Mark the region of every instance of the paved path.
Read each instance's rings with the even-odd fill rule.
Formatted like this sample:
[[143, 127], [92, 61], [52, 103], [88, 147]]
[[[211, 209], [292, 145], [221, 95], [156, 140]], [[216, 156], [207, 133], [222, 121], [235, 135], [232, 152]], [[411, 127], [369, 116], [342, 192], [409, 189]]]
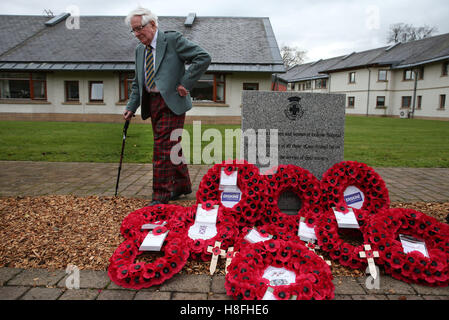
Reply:
[[[80, 275], [80, 289], [66, 289], [66, 270], [52, 271], [41, 269], [26, 270], [9, 268], [0, 268], [0, 300], [12, 299], [17, 300], [142, 300], [227, 300], [231, 298], [225, 295], [224, 276], [190, 275], [177, 275], [160, 286], [138, 291], [124, 289], [111, 282], [106, 271], [97, 271], [81, 270]], [[106, 196], [114, 195], [118, 164], [28, 162], [0, 161], [0, 197], [69, 194], [83, 196], [93, 195]], [[441, 202], [449, 200], [449, 169], [374, 168], [385, 181], [390, 192], [390, 200], [407, 202], [418, 201], [432, 201]], [[382, 276], [379, 289], [368, 290], [365, 285], [365, 278], [338, 277], [334, 278], [336, 300], [442, 300], [449, 300], [449, 288], [435, 288], [408, 284], [395, 280], [388, 276]], [[151, 199], [152, 165], [124, 164], [122, 169], [119, 196]], [[194, 191], [187, 199], [194, 199], [194, 195], [201, 179], [210, 166], [189, 166]]]
[[[80, 196], [96, 195], [103, 196], [114, 196], [118, 169], [118, 164], [106, 163], [99, 164], [87, 163], [35, 162], [17, 161], [0, 161], [0, 196], [31, 196], [69, 194]], [[415, 201], [444, 202], [449, 200], [449, 169], [443, 168], [424, 168], [420, 169], [400, 168], [375, 168], [387, 184], [390, 194], [391, 201], [413, 202]], [[142, 164], [131, 164], [125, 163], [122, 167], [119, 188], [119, 196], [150, 199], [152, 194], [152, 165]], [[194, 199], [197, 188], [203, 176], [211, 166], [205, 165], [190, 165], [189, 170], [194, 191], [187, 199]]]

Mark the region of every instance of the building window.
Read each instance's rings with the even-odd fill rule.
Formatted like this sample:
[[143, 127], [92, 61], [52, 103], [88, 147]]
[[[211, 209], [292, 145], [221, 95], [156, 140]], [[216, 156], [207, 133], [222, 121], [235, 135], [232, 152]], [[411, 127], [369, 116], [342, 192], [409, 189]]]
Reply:
[[[406, 81], [415, 80], [415, 71], [417, 70], [411, 69], [405, 69], [403, 73], [403, 80]], [[418, 80], [423, 80], [424, 78], [424, 67], [419, 67], [421, 68], [417, 69], [418, 75]]]
[[421, 108], [422, 110], [422, 96], [417, 96], [417, 104], [416, 108], [420, 110]]
[[46, 83], [46, 74], [42, 73], [5, 73], [1, 72], [0, 75], [0, 99], [20, 99], [43, 100], [47, 100]]
[[315, 81], [315, 88], [318, 89], [326, 89], [327, 87], [327, 79], [318, 79], [316, 80]]
[[351, 83], [351, 84], [356, 82], [356, 72], [350, 72], [349, 75], [349, 83]]
[[309, 80], [305, 82], [305, 90], [311, 90], [312, 86], [312, 84], [311, 80]]
[[412, 97], [410, 96], [403, 96], [402, 99], [402, 103], [401, 107], [404, 108], [410, 108], [411, 104]]
[[243, 90], [253, 90], [258, 91], [259, 89], [259, 83], [243, 83]]
[[446, 95], [444, 94], [442, 95], [440, 95], [440, 107], [438, 108], [442, 109], [445, 109], [446, 101]]
[[447, 61], [443, 63], [442, 70], [442, 76], [448, 76], [449, 68], [449, 61]]
[[378, 73], [378, 81], [387, 81], [387, 75], [388, 71], [386, 70], [379, 70]]
[[92, 102], [103, 102], [104, 93], [103, 90], [103, 82], [101, 81], [89, 81], [89, 101]]
[[193, 101], [212, 102], [225, 103], [225, 74], [204, 74], [197, 82], [195, 86], [191, 91], [191, 94]]
[[131, 94], [132, 90], [132, 84], [134, 80], [134, 72], [130, 72], [128, 73], [120, 73], [119, 76], [119, 101], [123, 102], [128, 100]]
[[385, 107], [385, 96], [377, 96], [376, 103], [376, 107], [380, 107], [381, 108]]
[[295, 83], [291, 83], [291, 91], [295, 91]]
[[65, 81], [65, 101], [68, 102], [79, 102], [79, 82], [77, 81]]
[[348, 97], [348, 108], [354, 108], [355, 106], [355, 97]]

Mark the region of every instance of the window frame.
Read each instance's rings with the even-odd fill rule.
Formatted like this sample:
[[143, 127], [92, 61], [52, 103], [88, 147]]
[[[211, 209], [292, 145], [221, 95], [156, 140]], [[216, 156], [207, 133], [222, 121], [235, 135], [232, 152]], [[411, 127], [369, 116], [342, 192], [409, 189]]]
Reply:
[[[348, 96], [348, 101], [347, 108], [355, 108], [355, 96]], [[351, 102], [352, 100], [352, 104], [351, 106]]]
[[[5, 100], [20, 100], [43, 101], [47, 101], [48, 97], [47, 92], [47, 74], [42, 72], [0, 72], [0, 80], [17, 81], [17, 80], [24, 81], [28, 81], [29, 95], [31, 96], [28, 98], [11, 98], [1, 97], [2, 94], [0, 90], [0, 99]], [[44, 88], [44, 98], [36, 98], [34, 92], [35, 82], [43, 82]], [[20, 78], [15, 78], [1, 77], [1, 73], [12, 74], [26, 74], [28, 77]], [[40, 75], [44, 74], [44, 79], [33, 79], [33, 75], [37, 75], [36, 74]]]
[[[259, 83], [254, 83], [244, 82], [242, 85], [243, 90], [246, 90], [259, 91]], [[248, 86], [253, 86], [257, 88], [254, 89], [249, 89], [245, 88]]]
[[[382, 69], [378, 70], [378, 82], [388, 82], [388, 70], [386, 69]], [[385, 72], [385, 79], [382, 79], [380, 78], [381, 72]]]
[[356, 72], [349, 72], [348, 81], [349, 84], [355, 84], [356, 82]]
[[[327, 79], [316, 79], [315, 82], [315, 89], [327, 89]], [[320, 84], [320, 86], [317, 85]], [[323, 84], [324, 82], [324, 86]]]
[[[66, 80], [65, 82], [64, 80], [65, 95], [65, 99], [64, 101], [68, 103], [75, 102], [80, 102], [79, 80]], [[68, 94], [68, 88], [69, 84], [74, 84], [72, 83], [76, 83], [78, 87], [78, 99], [69, 99]]]
[[446, 77], [449, 76], [449, 61], [444, 61], [446, 62], [443, 62], [442, 66], [442, 70], [441, 75], [442, 77]]
[[[193, 103], [206, 103], [208, 102], [212, 103], [225, 104], [226, 102], [226, 74], [224, 73], [206, 73], [206, 75], [213, 75], [213, 79], [211, 80], [201, 80], [201, 78], [196, 82], [212, 82], [212, 102], [211, 102], [207, 100], [193, 100], [194, 97], [192, 96]], [[223, 84], [223, 100], [217, 100], [217, 89], [219, 84]], [[223, 80], [219, 80], [220, 77], [223, 77]], [[192, 89], [193, 90], [196, 88]]]
[[[386, 106], [386, 96], [377, 96], [376, 99], [376, 108], [385, 108]], [[383, 105], [380, 105], [379, 102], [379, 98], [383, 98]]]
[[[402, 96], [401, 101], [401, 108], [404, 109], [409, 109], [411, 107], [412, 101], [412, 96]], [[408, 106], [407, 107], [404, 103], [407, 99], [409, 102]]]
[[[132, 71], [129, 72], [120, 72], [119, 75], [119, 102], [126, 102], [130, 99], [129, 98], [128, 92], [130, 87], [132, 87], [133, 81], [135, 77], [135, 73]], [[122, 83], [123, 81], [124, 89], [124, 96], [123, 98], [122, 93], [121, 86], [122, 88]], [[133, 75], [132, 76], [132, 77], [129, 76]]]
[[[89, 86], [88, 84], [89, 92], [89, 102], [92, 103], [104, 103], [104, 82], [102, 81], [89, 81]], [[92, 86], [93, 84], [97, 84], [100, 83], [103, 85], [102, 95], [102, 99], [92, 99]]]
[[440, 94], [439, 103], [439, 110], [445, 110], [447, 97], [446, 94]]

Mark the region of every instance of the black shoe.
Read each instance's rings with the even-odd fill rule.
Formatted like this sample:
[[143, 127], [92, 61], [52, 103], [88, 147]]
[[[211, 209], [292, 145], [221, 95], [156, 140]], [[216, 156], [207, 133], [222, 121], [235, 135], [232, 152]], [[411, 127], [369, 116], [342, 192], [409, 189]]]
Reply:
[[192, 193], [192, 190], [187, 190], [189, 191], [180, 191], [182, 192], [176, 191], [172, 191], [170, 194], [170, 199], [168, 200], [172, 201], [177, 200], [183, 195], [187, 195]]
[[153, 200], [152, 202], [146, 205], [146, 207], [158, 205], [163, 204], [162, 202], [157, 200]]

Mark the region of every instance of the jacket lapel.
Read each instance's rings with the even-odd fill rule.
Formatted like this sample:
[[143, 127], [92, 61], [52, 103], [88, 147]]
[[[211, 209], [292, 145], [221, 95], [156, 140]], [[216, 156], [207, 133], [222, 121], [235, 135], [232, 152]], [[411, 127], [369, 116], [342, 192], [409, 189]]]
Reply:
[[156, 45], [156, 52], [155, 71], [155, 75], [158, 71], [158, 69], [165, 54], [167, 44], [166, 41], [164, 33], [162, 30], [159, 30], [158, 33]]

